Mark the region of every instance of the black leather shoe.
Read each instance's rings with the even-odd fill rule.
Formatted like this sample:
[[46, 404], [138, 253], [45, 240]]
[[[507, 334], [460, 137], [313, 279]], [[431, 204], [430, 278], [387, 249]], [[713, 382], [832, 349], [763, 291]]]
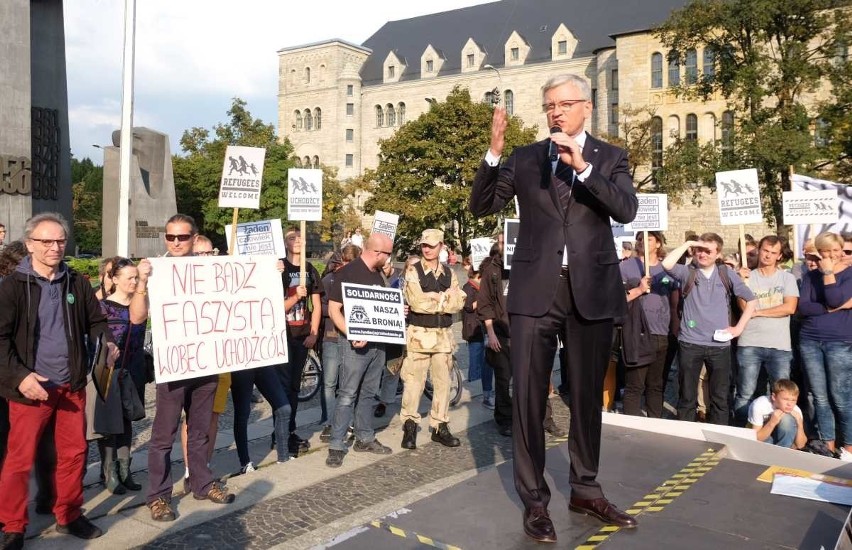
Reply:
[[508, 437], [512, 437], [512, 428], [511, 424], [507, 424], [505, 425], [498, 425], [497, 428], [498, 433], [503, 436]]
[[80, 515], [78, 518], [66, 525], [57, 524], [56, 527], [57, 532], [65, 534], [70, 534], [78, 538], [87, 540], [97, 538], [103, 535], [103, 531], [90, 522], [84, 515]]
[[0, 547], [4, 550], [18, 550], [23, 549], [24, 545], [24, 533], [19, 533], [11, 532], [9, 533], [4, 533]]
[[403, 436], [401, 444], [401, 448], [412, 450], [416, 449], [417, 424], [413, 420], [409, 419], [405, 421], [403, 428]]
[[525, 510], [523, 514], [523, 526], [525, 534], [537, 542], [542, 542], [555, 543], [557, 539], [554, 527], [546, 508], [540, 507]]
[[605, 498], [589, 499], [582, 499], [571, 497], [569, 504], [569, 509], [574, 512], [590, 515], [598, 519], [607, 524], [617, 526], [623, 528], [633, 528], [637, 527], [637, 522], [634, 517], [620, 510]]
[[452, 435], [448, 428], [448, 423], [440, 423], [437, 428], [432, 430], [431, 440], [448, 447], [458, 447], [460, 444], [460, 440], [456, 437]]

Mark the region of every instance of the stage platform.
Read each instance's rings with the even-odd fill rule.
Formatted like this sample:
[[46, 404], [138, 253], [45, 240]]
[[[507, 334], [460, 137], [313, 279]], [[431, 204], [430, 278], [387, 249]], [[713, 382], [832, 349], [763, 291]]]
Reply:
[[[603, 546], [607, 548], [651, 549], [671, 548], [708, 549], [803, 548], [808, 549], [833, 548], [849, 511], [848, 507], [770, 494], [771, 484], [756, 479], [768, 466], [759, 463], [726, 458], [726, 444], [694, 440], [620, 426], [604, 425], [600, 474], [599, 478], [609, 499], [622, 509], [638, 514], [639, 528], [626, 531], [603, 527], [597, 520], [570, 512], [567, 507], [569, 464], [566, 441], [559, 442], [547, 450], [547, 478], [552, 494], [549, 510], [557, 531], [558, 543], [544, 547], [569, 548]], [[543, 548], [522, 534], [522, 508], [514, 490], [511, 461], [486, 470], [469, 479], [328, 542], [327, 548], [344, 549], [424, 548], [495, 549]]]

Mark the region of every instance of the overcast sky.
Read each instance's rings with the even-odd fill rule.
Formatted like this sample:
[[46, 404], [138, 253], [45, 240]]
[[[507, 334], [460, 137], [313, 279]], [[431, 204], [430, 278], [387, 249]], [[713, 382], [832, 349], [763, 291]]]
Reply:
[[[207, 128], [224, 121], [233, 96], [246, 100], [252, 115], [277, 126], [277, 49], [334, 38], [361, 44], [387, 22], [484, 3], [489, 0], [432, 0], [425, 2], [394, 0], [296, 2], [292, 0], [137, 0], [134, 123], [169, 134], [173, 154], [179, 152], [179, 140], [184, 130], [196, 126]], [[72, 0], [64, 3], [71, 148], [75, 158], [89, 157], [101, 165], [102, 153], [92, 145], [110, 145], [112, 131], [119, 128], [121, 112], [121, 84], [124, 2], [120, 0]]]

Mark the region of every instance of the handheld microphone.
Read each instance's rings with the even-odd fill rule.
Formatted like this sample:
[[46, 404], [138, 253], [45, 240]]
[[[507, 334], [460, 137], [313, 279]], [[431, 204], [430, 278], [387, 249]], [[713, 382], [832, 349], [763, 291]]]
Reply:
[[[556, 143], [551, 140], [549, 147], [549, 158], [552, 163], [558, 160], [558, 147]], [[550, 128], [550, 133], [553, 134], [562, 132], [562, 129], [558, 126], [554, 126]]]

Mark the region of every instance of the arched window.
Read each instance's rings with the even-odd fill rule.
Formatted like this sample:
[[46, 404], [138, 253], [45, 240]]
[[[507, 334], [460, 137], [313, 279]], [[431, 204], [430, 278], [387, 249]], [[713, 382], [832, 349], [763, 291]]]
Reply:
[[315, 169], [319, 169], [320, 167], [320, 162], [319, 157], [315, 155], [313, 158], [313, 163], [312, 167]]
[[493, 105], [494, 103], [494, 93], [491, 91], [486, 91], [484, 95], [484, 102], [488, 104]]
[[509, 116], [513, 115], [514, 103], [514, 95], [512, 90], [504, 90], [504, 96], [505, 108]]
[[680, 86], [680, 65], [678, 55], [676, 51], [670, 51], [668, 58], [668, 83], [669, 87]]
[[406, 108], [406, 103], [400, 102], [397, 107], [397, 116], [400, 127], [405, 124]]
[[688, 85], [696, 84], [698, 76], [697, 55], [696, 49], [690, 49], [686, 51], [685, 60], [685, 82]]
[[311, 131], [313, 128], [313, 117], [309, 108], [304, 111], [304, 126], [306, 131]]
[[661, 117], [653, 117], [651, 121], [650, 134], [651, 132], [652, 162], [652, 170], [655, 171], [661, 167], [662, 167], [663, 157], [663, 122]]
[[298, 157], [297, 156], [294, 160], [295, 167], [298, 168], [302, 168], [303, 166], [302, 159]]
[[309, 156], [305, 156], [303, 160], [303, 166], [306, 168], [310, 168], [311, 166], [311, 161]]
[[392, 127], [396, 125], [396, 116], [394, 106], [391, 104], [387, 104], [386, 108], [387, 114], [387, 126]]
[[680, 124], [679, 117], [675, 115], [671, 115], [668, 119], [668, 127], [669, 135], [672, 139], [676, 139], [680, 138]]
[[290, 84], [296, 84], [296, 69], [291, 69], [290, 76]]
[[319, 70], [318, 81], [321, 83], [325, 81], [326, 70], [326, 66], [325, 64], [321, 64], [319, 68]]
[[297, 110], [294, 114], [295, 118], [295, 129], [300, 132], [303, 128], [303, 120], [301, 112]]
[[376, 105], [375, 107], [376, 113], [376, 127], [380, 128], [384, 126], [384, 114], [383, 109], [380, 105]]
[[685, 123], [686, 129], [685, 139], [688, 141], [697, 141], [698, 135], [698, 129], [697, 116], [694, 114], [687, 114]]
[[322, 120], [321, 115], [322, 117], [321, 109], [317, 107], [314, 111], [314, 118], [315, 126], [316, 130], [320, 130], [322, 125]]
[[311, 71], [310, 67], [306, 67], [304, 72], [305, 78], [305, 82], [310, 84], [311, 80]]
[[708, 46], [703, 49], [703, 65], [702, 69], [703, 75], [705, 79], [713, 79], [715, 75], [715, 55], [713, 51], [712, 47]]
[[663, 84], [663, 63], [662, 54], [658, 52], [652, 53], [651, 62], [651, 88], [662, 88]]

